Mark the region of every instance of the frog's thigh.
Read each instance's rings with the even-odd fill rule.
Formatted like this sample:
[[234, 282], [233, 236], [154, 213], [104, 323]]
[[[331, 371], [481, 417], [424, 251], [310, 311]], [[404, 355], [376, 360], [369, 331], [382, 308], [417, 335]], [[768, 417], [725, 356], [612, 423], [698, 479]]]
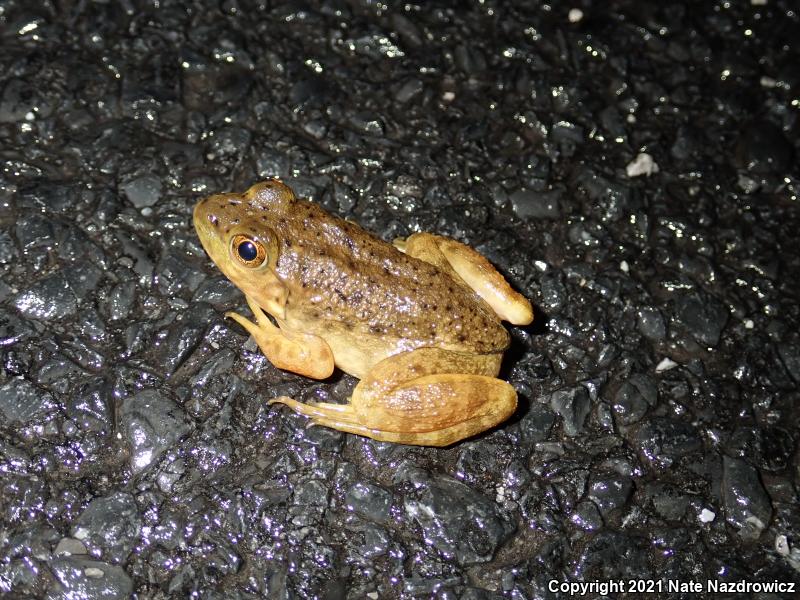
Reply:
[[256, 319], [256, 323], [234, 312], [225, 314], [240, 324], [251, 334], [266, 357], [278, 368], [297, 373], [311, 378], [322, 379], [329, 377], [333, 373], [334, 363], [332, 351], [325, 340], [312, 334], [300, 334], [283, 330], [275, 326], [264, 312], [251, 298], [247, 296], [247, 301]]
[[306, 404], [283, 398], [275, 400], [311, 418], [313, 423], [369, 437], [377, 440], [417, 445], [444, 446], [477, 434], [505, 420], [516, 408], [517, 395], [512, 385], [491, 376], [497, 372], [499, 356], [477, 356], [429, 348], [424, 348], [390, 357], [378, 363], [356, 388], [349, 404]]
[[361, 425], [373, 432], [371, 436], [378, 440], [418, 445], [445, 446], [487, 430], [508, 418], [516, 408], [517, 396], [513, 387], [505, 381], [483, 375], [465, 374], [438, 374], [424, 376], [404, 382], [383, 396], [361, 395], [356, 388], [351, 403]]
[[533, 311], [530, 303], [525, 297], [513, 290], [505, 279], [486, 258], [472, 248], [453, 239], [428, 233], [419, 233], [411, 236], [404, 242], [404, 251], [408, 254], [435, 265], [441, 269], [445, 263], [447, 272], [454, 272], [488, 304], [501, 319], [520, 325], [529, 324], [533, 319]]
[[389, 395], [371, 402], [368, 415], [359, 410], [360, 400], [355, 393], [350, 404], [305, 404], [286, 398], [279, 398], [269, 402], [285, 404], [297, 412], [310, 417], [313, 425], [321, 425], [382, 441], [414, 445], [443, 447], [485, 431], [507, 419], [515, 410], [517, 402], [516, 392], [511, 385], [501, 380], [485, 376], [448, 374], [420, 378], [393, 390]]
[[433, 265], [442, 270], [460, 279], [445, 256], [439, 248], [437, 240], [440, 236], [427, 233], [416, 233], [405, 239], [399, 238], [394, 240], [394, 245], [406, 254]]

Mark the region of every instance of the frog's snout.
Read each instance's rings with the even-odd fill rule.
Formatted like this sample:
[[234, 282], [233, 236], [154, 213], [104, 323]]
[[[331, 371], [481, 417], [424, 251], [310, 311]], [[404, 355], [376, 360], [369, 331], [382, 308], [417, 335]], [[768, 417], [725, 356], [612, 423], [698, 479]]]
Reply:
[[199, 223], [203, 218], [204, 210], [204, 205], [206, 202], [205, 198], [198, 201], [195, 205], [193, 211], [193, 222], [196, 228]]
[[216, 260], [219, 249], [215, 247], [220, 245], [223, 235], [221, 228], [221, 222], [215, 209], [216, 204], [209, 198], [204, 198], [195, 205], [193, 212], [193, 224], [202, 245], [212, 258]]
[[219, 227], [219, 220], [213, 212], [209, 212], [206, 205], [208, 198], [199, 201], [194, 208], [194, 223], [196, 227], [201, 221], [203, 224], [208, 223], [215, 227]]
[[213, 202], [213, 197], [208, 197], [198, 201], [193, 210], [193, 223], [198, 232], [206, 234], [212, 234], [219, 231], [220, 225], [220, 220], [217, 213], [219, 205]]

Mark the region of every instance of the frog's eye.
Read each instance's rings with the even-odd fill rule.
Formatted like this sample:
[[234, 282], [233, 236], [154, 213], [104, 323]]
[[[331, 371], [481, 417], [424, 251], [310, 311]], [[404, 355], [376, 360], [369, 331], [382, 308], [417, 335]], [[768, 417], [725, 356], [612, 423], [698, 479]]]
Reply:
[[266, 249], [262, 243], [248, 236], [239, 234], [234, 236], [232, 240], [231, 247], [232, 254], [236, 257], [239, 262], [248, 267], [253, 268], [258, 268], [265, 264], [267, 256]]

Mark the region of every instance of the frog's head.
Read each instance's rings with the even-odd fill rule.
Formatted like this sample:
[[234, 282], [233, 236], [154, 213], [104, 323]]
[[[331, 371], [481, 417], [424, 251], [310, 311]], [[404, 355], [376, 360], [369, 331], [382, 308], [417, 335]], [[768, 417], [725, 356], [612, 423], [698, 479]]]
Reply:
[[268, 302], [279, 300], [276, 296], [278, 286], [283, 289], [274, 272], [277, 263], [279, 247], [278, 239], [273, 226], [295, 200], [292, 190], [280, 181], [273, 179], [254, 185], [243, 194], [229, 193], [213, 195], [199, 201], [194, 209], [193, 222], [202, 245], [212, 260], [229, 279], [244, 292], [264, 305]]

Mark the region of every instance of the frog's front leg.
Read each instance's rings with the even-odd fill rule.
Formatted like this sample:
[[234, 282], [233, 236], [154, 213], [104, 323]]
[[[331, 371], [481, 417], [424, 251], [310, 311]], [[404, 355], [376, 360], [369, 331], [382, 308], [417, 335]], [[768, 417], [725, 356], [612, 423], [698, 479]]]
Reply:
[[502, 319], [517, 325], [527, 325], [533, 321], [533, 312], [530, 302], [523, 296], [511, 288], [505, 279], [485, 257], [469, 246], [447, 237], [428, 233], [417, 233], [404, 240], [395, 240], [395, 245], [407, 254], [434, 265], [459, 279], [476, 292], [494, 311]]
[[489, 429], [508, 418], [516, 408], [517, 394], [511, 385], [494, 377], [501, 357], [464, 354], [435, 348], [422, 348], [389, 357], [378, 363], [356, 387], [349, 404], [314, 403], [306, 404], [286, 398], [277, 398], [269, 403], [283, 403], [301, 414], [311, 417], [313, 423], [383, 441], [424, 446], [446, 446]]
[[256, 322], [251, 321], [243, 316], [232, 312], [225, 313], [225, 317], [230, 317], [244, 327], [253, 337], [264, 354], [275, 367], [316, 379], [325, 379], [332, 374], [334, 367], [333, 354], [328, 344], [321, 338], [312, 334], [299, 334], [283, 330], [275, 326], [264, 312], [251, 297], [246, 296], [248, 304], [255, 317]]

